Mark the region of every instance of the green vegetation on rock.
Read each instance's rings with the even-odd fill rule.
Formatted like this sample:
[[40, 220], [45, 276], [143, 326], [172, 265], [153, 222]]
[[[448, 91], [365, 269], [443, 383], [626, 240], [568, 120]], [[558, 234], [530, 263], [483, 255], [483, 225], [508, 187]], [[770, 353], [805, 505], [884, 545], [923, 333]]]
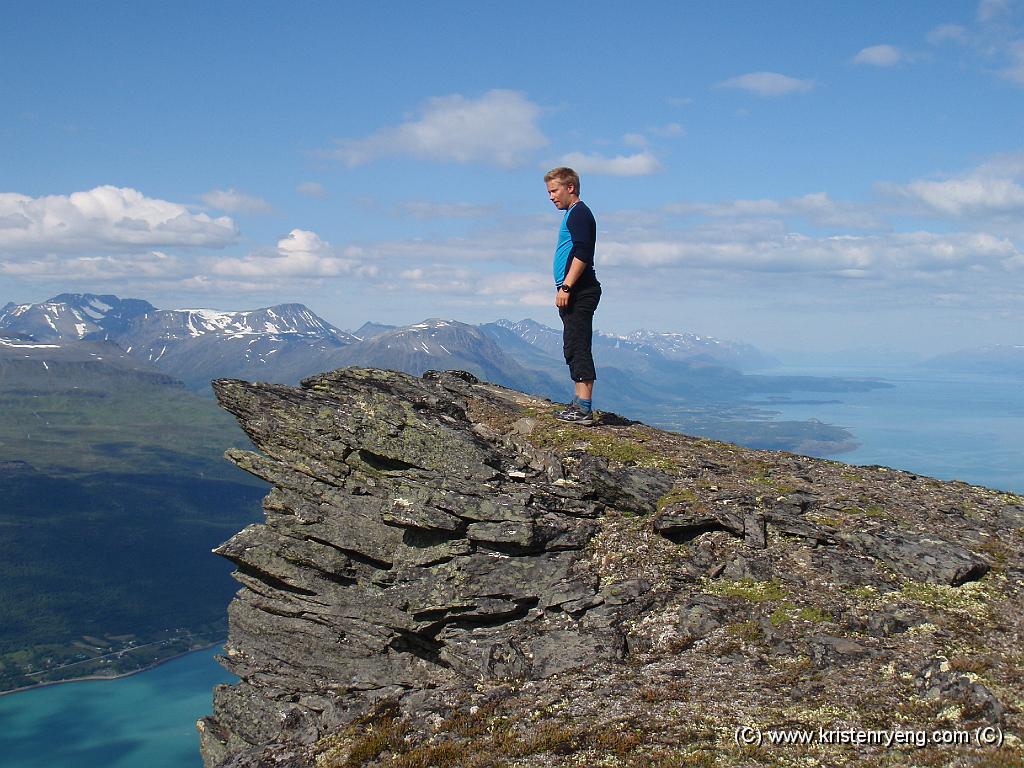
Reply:
[[619, 463], [634, 466], [672, 470], [678, 466], [674, 460], [650, 445], [644, 431], [650, 428], [630, 427], [610, 433], [605, 433], [581, 426], [560, 422], [548, 413], [541, 413], [536, 416], [536, 425], [529, 436], [530, 442], [539, 447], [564, 451], [579, 450]]
[[759, 602], [781, 600], [787, 596], [787, 592], [777, 580], [759, 581], [745, 577], [737, 580], [710, 582], [704, 588], [708, 593], [727, 597], [739, 598], [751, 602]]

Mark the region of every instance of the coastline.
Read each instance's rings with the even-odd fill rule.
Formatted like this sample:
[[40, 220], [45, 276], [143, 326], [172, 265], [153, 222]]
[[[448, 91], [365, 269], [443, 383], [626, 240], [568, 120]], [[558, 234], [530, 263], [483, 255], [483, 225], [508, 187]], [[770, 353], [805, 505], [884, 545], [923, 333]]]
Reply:
[[0, 691], [0, 697], [33, 690], [50, 686], [93, 681], [111, 681], [125, 678], [149, 671], [167, 663], [191, 654], [219, 646], [226, 642], [226, 638], [214, 642], [163, 658], [138, 669], [114, 675], [90, 675], [60, 680], [46, 681], [27, 686]]

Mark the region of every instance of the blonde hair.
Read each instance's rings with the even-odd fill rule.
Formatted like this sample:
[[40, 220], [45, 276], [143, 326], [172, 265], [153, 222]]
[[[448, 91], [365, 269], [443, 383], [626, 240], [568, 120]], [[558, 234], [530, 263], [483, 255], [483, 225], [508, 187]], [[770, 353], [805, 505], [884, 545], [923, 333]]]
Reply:
[[544, 179], [545, 183], [555, 180], [564, 186], [572, 185], [576, 194], [580, 195], [580, 179], [578, 173], [570, 167], [557, 167], [545, 174]]

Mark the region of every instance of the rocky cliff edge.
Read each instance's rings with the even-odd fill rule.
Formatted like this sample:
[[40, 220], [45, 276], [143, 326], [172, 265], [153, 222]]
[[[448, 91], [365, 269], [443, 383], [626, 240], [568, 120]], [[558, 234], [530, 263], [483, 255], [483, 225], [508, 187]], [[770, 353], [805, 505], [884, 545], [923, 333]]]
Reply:
[[[213, 383], [219, 402], [239, 420], [261, 454], [231, 449], [227, 458], [274, 486], [264, 501], [266, 524], [249, 526], [215, 551], [235, 563], [241, 588], [229, 609], [230, 633], [223, 662], [241, 681], [216, 688], [213, 714], [198, 723], [206, 766], [793, 765], [1020, 765], [1024, 667], [1024, 498], [880, 467], [860, 467], [667, 433], [608, 414], [593, 429], [556, 422], [550, 402], [477, 381], [470, 374], [429, 372], [421, 378], [379, 370], [343, 369], [306, 379], [299, 388], [222, 379]], [[773, 744], [785, 732], [806, 733], [805, 743]]]

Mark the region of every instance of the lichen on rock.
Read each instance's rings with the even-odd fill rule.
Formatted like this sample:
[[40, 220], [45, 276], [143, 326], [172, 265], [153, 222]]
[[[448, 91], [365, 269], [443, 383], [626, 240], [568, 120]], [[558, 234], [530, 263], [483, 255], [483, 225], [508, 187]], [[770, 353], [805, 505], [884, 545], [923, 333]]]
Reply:
[[[997, 757], [1018, 757], [1021, 715], [1024, 500], [1016, 496], [879, 467], [855, 467], [788, 454], [758, 451], [662, 431], [609, 414], [591, 429], [556, 422], [551, 403], [454, 372], [429, 372], [421, 378], [371, 369], [342, 369], [306, 379], [299, 388], [228, 380], [213, 383], [218, 399], [239, 421], [260, 452], [228, 451], [228, 459], [270, 483], [265, 524], [248, 527], [215, 551], [235, 563], [242, 588], [229, 608], [230, 633], [223, 663], [241, 679], [215, 691], [214, 712], [198, 724], [206, 766], [623, 765], [862, 765], [938, 765], [935, 748], [840, 748], [833, 744], [752, 747], [734, 741], [735, 728], [966, 728], [995, 725], [1009, 736]], [[994, 748], [957, 747], [956, 764], [984, 764]]]

